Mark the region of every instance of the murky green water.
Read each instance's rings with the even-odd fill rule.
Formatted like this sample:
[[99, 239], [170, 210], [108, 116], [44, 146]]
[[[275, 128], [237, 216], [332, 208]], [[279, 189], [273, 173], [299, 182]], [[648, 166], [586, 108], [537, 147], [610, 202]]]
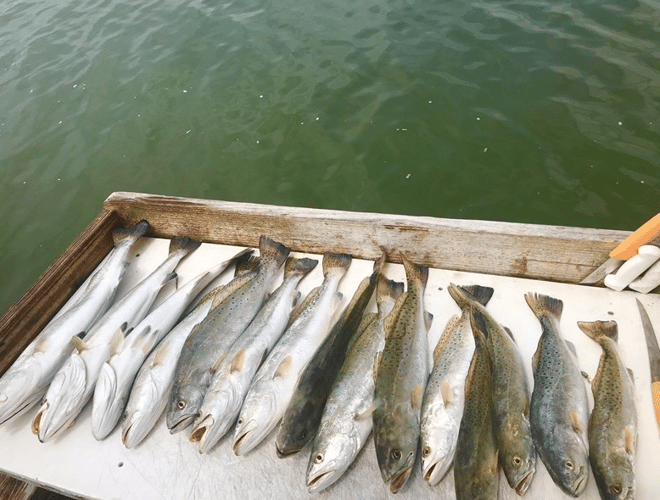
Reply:
[[117, 0], [0, 1], [0, 213], [4, 214], [0, 239], [0, 312], [14, 302], [92, 219], [109, 193], [120, 190], [287, 205], [420, 215], [632, 229], [660, 210], [660, 2], [656, 0], [528, 1], [387, 0], [314, 2], [257, 0], [124, 2]]

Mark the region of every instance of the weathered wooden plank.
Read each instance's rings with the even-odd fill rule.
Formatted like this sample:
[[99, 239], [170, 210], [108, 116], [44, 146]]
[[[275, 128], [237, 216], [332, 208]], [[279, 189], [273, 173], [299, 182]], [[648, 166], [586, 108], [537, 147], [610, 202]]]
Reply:
[[104, 209], [90, 224], [69, 246], [63, 253], [38, 279], [35, 283], [0, 319], [0, 374], [4, 373], [29, 343], [47, 323], [87, 276], [107, 254], [113, 246], [111, 231], [120, 221], [116, 213]]
[[0, 499], [23, 500], [29, 500], [37, 489], [36, 485], [24, 482], [10, 476], [0, 474]]
[[286, 207], [118, 192], [111, 195], [103, 205], [108, 210], [116, 210], [126, 225], [132, 225], [142, 219], [150, 221], [154, 236], [167, 237], [185, 235], [205, 242], [257, 246], [259, 235], [265, 233], [286, 244], [294, 251], [321, 253], [328, 251], [345, 252], [359, 258], [374, 259], [379, 255], [381, 245], [396, 251], [390, 257], [393, 262], [400, 262], [399, 252], [405, 252], [415, 261], [437, 268], [574, 283], [578, 283], [606, 259], [610, 251], [631, 233], [623, 231], [526, 224], [406, 216]]

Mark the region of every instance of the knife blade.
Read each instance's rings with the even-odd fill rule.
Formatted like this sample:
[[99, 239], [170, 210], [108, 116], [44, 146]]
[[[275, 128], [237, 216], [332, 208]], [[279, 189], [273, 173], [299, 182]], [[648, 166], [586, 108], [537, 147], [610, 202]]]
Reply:
[[636, 298], [641, 317], [647, 345], [650, 368], [652, 397], [657, 422], [660, 431], [660, 348], [648, 314], [642, 303]]
[[634, 231], [628, 238], [627, 238], [610, 252], [608, 261], [607, 260], [580, 282], [580, 284], [590, 285], [598, 283], [605, 278], [605, 276], [617, 270], [628, 259], [636, 255], [638, 249], [660, 235], [660, 212]]

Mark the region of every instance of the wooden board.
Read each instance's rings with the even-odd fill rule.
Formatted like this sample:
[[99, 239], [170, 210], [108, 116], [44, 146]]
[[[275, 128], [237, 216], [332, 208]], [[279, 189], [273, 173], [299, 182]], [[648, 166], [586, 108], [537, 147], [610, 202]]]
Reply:
[[[272, 433], [256, 450], [244, 457], [233, 456], [230, 439], [225, 439], [207, 455], [200, 455], [184, 433], [169, 435], [162, 417], [156, 428], [138, 448], [127, 451], [121, 443], [119, 428], [101, 442], [94, 441], [90, 428], [91, 409], [88, 405], [72, 427], [49, 443], [41, 444], [30, 432], [30, 422], [37, 409], [0, 427], [0, 470], [74, 496], [97, 499], [130, 499], [292, 498], [322, 497], [335, 499], [391, 498], [388, 488], [382, 483], [371, 439], [354, 465], [337, 484], [319, 495], [309, 495], [303, 483], [310, 448], [288, 459], [276, 458]], [[577, 346], [581, 369], [594, 376], [601, 349], [577, 329], [576, 320], [614, 319], [619, 322], [622, 357], [635, 369], [636, 397], [640, 417], [639, 444], [637, 456], [638, 498], [652, 498], [657, 486], [656, 472], [660, 464], [660, 438], [651, 407], [649, 372], [641, 323], [634, 299], [638, 294], [631, 292], [616, 292], [606, 289], [432, 268], [425, 298], [426, 307], [435, 317], [429, 336], [429, 346], [434, 346], [450, 316], [459, 312], [446, 290], [448, 283], [491, 285], [496, 291], [489, 307], [495, 318], [511, 328], [520, 346], [531, 383], [531, 358], [540, 334], [540, 325], [525, 303], [522, 294], [528, 291], [545, 293], [561, 298], [565, 304], [561, 326], [565, 336]], [[167, 241], [155, 239], [140, 242], [131, 255], [139, 254], [122, 288], [127, 289], [165, 258]], [[232, 254], [236, 247], [206, 244], [182, 263], [179, 270], [181, 283]], [[436, 488], [430, 488], [422, 481], [418, 463], [408, 483], [396, 497], [406, 499], [431, 498], [454, 499], [452, 474]], [[526, 498], [563, 499], [568, 498], [555, 486], [539, 461], [536, 476]], [[340, 286], [347, 302], [359, 281], [370, 273], [372, 261], [355, 260]], [[660, 325], [660, 297], [647, 295], [643, 300], [655, 325]], [[322, 273], [317, 269], [300, 284], [304, 293], [320, 283]], [[388, 277], [401, 280], [404, 272], [400, 265], [390, 263], [385, 270]], [[500, 498], [506, 500], [518, 498], [508, 487], [502, 474]], [[582, 499], [599, 500], [593, 476]]]

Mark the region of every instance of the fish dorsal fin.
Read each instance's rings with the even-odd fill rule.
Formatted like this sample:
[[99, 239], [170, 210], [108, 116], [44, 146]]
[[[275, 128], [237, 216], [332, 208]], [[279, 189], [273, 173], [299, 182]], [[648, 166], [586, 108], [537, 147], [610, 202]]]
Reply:
[[443, 400], [445, 406], [449, 406], [453, 403], [452, 398], [452, 393], [450, 384], [446, 381], [442, 381], [440, 389], [441, 389], [441, 393]]
[[624, 429], [624, 448], [627, 454], [631, 456], [634, 454], [635, 448], [635, 435], [627, 425]]
[[236, 354], [232, 360], [230, 372], [233, 373], [233, 372], [242, 371], [245, 359], [245, 351], [241, 348]]
[[152, 367], [158, 365], [163, 364], [169, 350], [167, 344], [165, 344], [159, 348], [156, 352], [154, 359], [151, 365]]
[[115, 355], [123, 350], [124, 342], [124, 330], [120, 327], [115, 333], [112, 338], [110, 344], [110, 351], [111, 355]]
[[273, 379], [280, 377], [285, 377], [289, 373], [292, 363], [293, 359], [291, 355], [287, 355], [282, 361], [279, 365], [274, 374]]
[[354, 420], [360, 421], [364, 420], [370, 417], [377, 408], [377, 405], [374, 404], [362, 412], [356, 414], [354, 418], [356, 419]]
[[310, 291], [306, 298], [299, 304], [295, 308], [291, 313], [288, 326], [292, 325], [300, 315], [309, 305], [315, 298], [319, 294], [320, 287], [316, 287]]
[[378, 351], [374, 356], [373, 375], [374, 382], [378, 381], [377, 380], [377, 376], [378, 370], [382, 356], [382, 351]]
[[414, 388], [411, 394], [411, 407], [414, 409], [419, 410], [421, 407], [424, 391], [424, 387], [418, 383]]
[[578, 414], [574, 411], [572, 409], [569, 413], [569, 421], [572, 428], [575, 432], [580, 434], [584, 432], [584, 428], [583, 430]]
[[433, 321], [433, 314], [425, 310], [424, 315], [424, 321], [427, 334], [430, 329]]
[[76, 350], [80, 353], [89, 348], [88, 344], [78, 336], [72, 336], [71, 341]]

